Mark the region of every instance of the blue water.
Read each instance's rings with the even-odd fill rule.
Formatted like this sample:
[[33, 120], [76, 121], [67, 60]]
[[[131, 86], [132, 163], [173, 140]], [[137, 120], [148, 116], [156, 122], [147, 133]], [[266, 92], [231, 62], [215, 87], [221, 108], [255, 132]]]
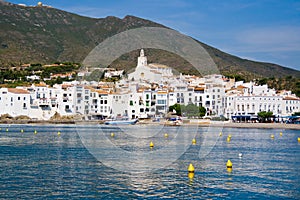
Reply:
[[[128, 173], [118, 171], [99, 162], [84, 146], [77, 132], [76, 126], [67, 126], [55, 125], [51, 126], [11, 125], [0, 125], [0, 199], [132, 199], [155, 199], [159, 198], [168, 199], [261, 199], [300, 199], [300, 144], [297, 140], [300, 135], [300, 130], [268, 129], [241, 129], [229, 128], [223, 129], [223, 136], [218, 138], [211, 152], [204, 158], [200, 159], [197, 154], [202, 144], [202, 138], [205, 128], [199, 128], [196, 138], [198, 143], [192, 146], [175, 162], [160, 170], [142, 173]], [[188, 178], [187, 167], [190, 162], [195, 166], [195, 174], [193, 178]], [[231, 172], [226, 170], [226, 163], [229, 158], [233, 162], [233, 168]], [[126, 150], [126, 138], [120, 137], [114, 137], [115, 142], [120, 141]], [[226, 139], [228, 134], [232, 135], [231, 141], [227, 143]], [[269, 134], [274, 134], [275, 138], [271, 139]], [[238, 153], [243, 153], [243, 157], [239, 158]], [[118, 134], [118, 130], [109, 130]], [[95, 131], [93, 127], [86, 130]], [[158, 145], [167, 145], [166, 143], [162, 143]], [[19, 132], [24, 128], [24, 133]], [[38, 134], [33, 134], [36, 129]], [[61, 135], [56, 135], [59, 130]], [[136, 150], [131, 146], [130, 150]], [[282, 132], [282, 137], [278, 134]], [[163, 137], [159, 140], [164, 141]]]

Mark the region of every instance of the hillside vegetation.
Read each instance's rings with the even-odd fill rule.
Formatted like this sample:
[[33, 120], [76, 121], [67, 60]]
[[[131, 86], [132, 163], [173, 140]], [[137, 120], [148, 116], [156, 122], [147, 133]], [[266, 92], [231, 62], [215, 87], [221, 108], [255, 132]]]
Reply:
[[[105, 18], [96, 19], [77, 15], [53, 8], [45, 7], [25, 7], [0, 1], [0, 67], [4, 70], [25, 63], [36, 63], [47, 64], [57, 62], [64, 62], [81, 63], [91, 50], [104, 40], [109, 37], [126, 30], [141, 27], [164, 27], [163, 25], [147, 20], [132, 16], [127, 16], [122, 19], [110, 16]], [[281, 80], [289, 76], [294, 82], [298, 82], [300, 75], [300, 71], [269, 63], [257, 62], [243, 59], [223, 52], [217, 49], [198, 41], [207, 51], [217, 65], [221, 73], [230, 76], [241, 77], [246, 80], [269, 78]], [[199, 73], [189, 63], [180, 57], [172, 53], [155, 49], [145, 49], [149, 62], [161, 63], [169, 66], [179, 73], [194, 74]], [[136, 65], [136, 59], [138, 55], [138, 50], [127, 53], [113, 62], [111, 66], [119, 69], [132, 70]], [[285, 84], [285, 87], [289, 87], [295, 89], [296, 86]]]

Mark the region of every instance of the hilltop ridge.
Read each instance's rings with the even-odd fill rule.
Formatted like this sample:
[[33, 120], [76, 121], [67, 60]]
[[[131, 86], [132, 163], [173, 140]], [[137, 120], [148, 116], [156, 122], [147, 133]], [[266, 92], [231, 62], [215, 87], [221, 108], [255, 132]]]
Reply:
[[[117, 17], [111, 16], [104, 18], [92, 18], [86, 17], [49, 7], [39, 6], [22, 6], [2, 1], [0, 1], [0, 64], [5, 67], [26, 63], [40, 63], [44, 64], [58, 61], [63, 62], [67, 61], [72, 62], [81, 63], [88, 53], [97, 45], [107, 38], [123, 31], [134, 28], [143, 27], [166, 27], [162, 25], [148, 20], [128, 15], [121, 19]], [[221, 73], [240, 75], [248, 79], [267, 77], [281, 77], [292, 76], [298, 78], [300, 77], [300, 71], [292, 69], [275, 64], [246, 60], [223, 52], [202, 42], [198, 41], [207, 51], [217, 65]], [[164, 52], [160, 50], [149, 49], [147, 53], [150, 61], [156, 62], [168, 65], [180, 72], [189, 73], [197, 73], [190, 64], [181, 58], [169, 52]], [[139, 51], [135, 51], [129, 53], [112, 63], [112, 67], [129, 70], [135, 66], [135, 58]]]

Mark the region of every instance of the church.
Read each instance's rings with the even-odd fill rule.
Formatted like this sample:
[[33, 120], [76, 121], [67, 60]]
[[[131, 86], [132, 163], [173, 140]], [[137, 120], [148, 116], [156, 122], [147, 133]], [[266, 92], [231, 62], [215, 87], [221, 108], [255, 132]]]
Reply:
[[171, 68], [167, 66], [159, 64], [153, 64], [155, 63], [149, 64], [147, 62], [147, 57], [146, 57], [143, 49], [141, 49], [137, 64], [135, 71], [129, 74], [128, 75], [128, 79], [131, 80], [144, 80], [158, 82], [166, 78], [173, 76], [173, 73]]

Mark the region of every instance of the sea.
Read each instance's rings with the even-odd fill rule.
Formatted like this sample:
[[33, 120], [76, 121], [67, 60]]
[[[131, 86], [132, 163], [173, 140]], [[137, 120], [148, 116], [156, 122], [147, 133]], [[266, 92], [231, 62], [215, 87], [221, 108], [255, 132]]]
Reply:
[[[300, 199], [300, 143], [298, 139], [300, 135], [300, 130], [244, 128], [222, 128], [186, 126], [182, 127], [170, 127], [158, 125], [132, 125], [123, 127], [93, 124], [56, 125], [11, 125], [1, 124], [0, 131], [0, 199]], [[194, 173], [189, 173], [188, 168], [191, 163], [194, 167]], [[227, 168], [226, 164], [229, 159], [232, 163], [232, 168]], [[154, 145], [151, 149], [149, 145], [151, 141]]]

